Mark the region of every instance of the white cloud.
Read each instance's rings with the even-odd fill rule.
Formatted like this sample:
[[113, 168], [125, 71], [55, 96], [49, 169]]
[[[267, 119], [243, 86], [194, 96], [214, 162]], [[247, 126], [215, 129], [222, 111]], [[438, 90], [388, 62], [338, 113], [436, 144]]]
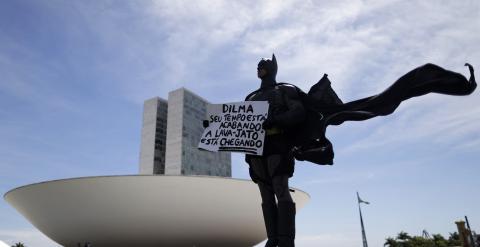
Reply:
[[[219, 86], [220, 81], [232, 81], [247, 80], [256, 82], [254, 67], [258, 58], [270, 56], [272, 52], [276, 53], [280, 63], [279, 79], [295, 83], [307, 89], [325, 73], [329, 73], [336, 89], [343, 98], [348, 100], [376, 93], [408, 70], [429, 61], [459, 70], [464, 62], [479, 60], [480, 54], [476, 46], [480, 41], [480, 35], [477, 31], [479, 19], [477, 14], [480, 10], [478, 1], [446, 2], [440, 4], [436, 1], [409, 2], [401, 1], [285, 1], [160, 1], [132, 2], [121, 8], [107, 1], [93, 4], [79, 2], [71, 4], [81, 18], [66, 24], [73, 42], [81, 42], [83, 36], [93, 37], [95, 48], [103, 50], [93, 63], [97, 71], [109, 75], [109, 81], [100, 81], [108, 88], [121, 91], [126, 97], [138, 102], [155, 95], [184, 85], [206, 89]], [[234, 98], [239, 97], [222, 85], [221, 89]], [[223, 58], [228, 62], [226, 67]]]
[[[438, 96], [436, 97], [431, 97], [430, 100], [423, 99], [412, 102], [408, 102], [395, 114], [397, 118], [384, 119], [373, 122], [370, 130], [365, 130], [366, 138], [357, 141], [342, 150], [345, 152], [354, 152], [363, 150], [389, 146], [400, 146], [406, 142], [415, 142], [421, 140], [427, 140], [433, 144], [449, 147], [453, 147], [455, 151], [475, 151], [480, 149], [477, 140], [480, 135], [480, 130], [477, 125], [480, 120], [480, 108], [476, 107], [480, 102], [476, 97], [444, 99], [446, 96]], [[370, 131], [370, 135], [366, 133]]]

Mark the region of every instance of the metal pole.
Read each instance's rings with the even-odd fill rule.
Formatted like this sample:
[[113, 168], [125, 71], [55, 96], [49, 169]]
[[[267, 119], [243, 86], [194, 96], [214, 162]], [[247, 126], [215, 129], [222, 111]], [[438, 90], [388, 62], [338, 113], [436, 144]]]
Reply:
[[471, 245], [473, 247], [477, 246], [475, 244], [475, 242], [473, 236], [472, 231], [470, 227], [469, 222], [467, 216], [465, 216], [466, 223], [469, 230], [469, 234]]
[[[363, 219], [360, 205], [360, 201], [358, 201], [358, 203], [360, 218], [362, 234], [363, 247], [368, 247], [367, 238], [366, 240], [366, 235], [364, 227]], [[359, 198], [358, 191], [357, 193], [357, 198]]]

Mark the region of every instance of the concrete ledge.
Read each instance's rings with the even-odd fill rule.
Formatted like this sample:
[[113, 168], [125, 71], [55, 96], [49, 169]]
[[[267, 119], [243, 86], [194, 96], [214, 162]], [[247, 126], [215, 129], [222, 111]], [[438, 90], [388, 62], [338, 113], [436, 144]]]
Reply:
[[[5, 200], [14, 207], [36, 227], [54, 241], [64, 246], [77, 247], [78, 243], [90, 242], [94, 247], [105, 246], [209, 246], [253, 246], [266, 238], [261, 210], [261, 201], [257, 187], [252, 181], [219, 177], [191, 176], [133, 175], [129, 176], [107, 176], [74, 178], [43, 182], [24, 186], [11, 190], [5, 194]], [[304, 192], [296, 189], [292, 195], [299, 211], [307, 202], [310, 196]]]

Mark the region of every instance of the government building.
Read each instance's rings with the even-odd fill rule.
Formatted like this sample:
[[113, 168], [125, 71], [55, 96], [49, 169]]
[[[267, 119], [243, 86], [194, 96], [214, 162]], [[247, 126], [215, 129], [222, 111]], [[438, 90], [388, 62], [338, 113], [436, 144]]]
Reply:
[[141, 140], [139, 174], [188, 175], [201, 175], [227, 177], [231, 177], [231, 154], [226, 152], [220, 152], [216, 153], [200, 150], [197, 148], [199, 141], [204, 129], [201, 122], [206, 118], [206, 107], [209, 102], [185, 88], [181, 88], [168, 93], [168, 101], [157, 97], [144, 101], [143, 116], [143, 121], [141, 133]]

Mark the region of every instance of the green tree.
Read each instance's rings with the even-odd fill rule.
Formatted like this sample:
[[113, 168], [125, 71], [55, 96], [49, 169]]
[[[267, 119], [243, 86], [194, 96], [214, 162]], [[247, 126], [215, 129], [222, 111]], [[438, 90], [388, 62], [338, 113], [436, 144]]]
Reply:
[[429, 239], [419, 236], [413, 236], [407, 241], [409, 246], [416, 247], [436, 247], [433, 239]]
[[13, 247], [25, 247], [25, 245], [23, 243], [19, 242], [14, 245], [11, 246]]
[[403, 231], [401, 231], [397, 236], [397, 240], [403, 240], [405, 241], [411, 239], [411, 236], [407, 233]]
[[438, 234], [434, 234], [432, 235], [435, 246], [436, 247], [449, 247], [448, 242], [442, 235]]
[[456, 232], [452, 232], [454, 233], [449, 233], [450, 235], [447, 241], [449, 247], [450, 246], [462, 246], [462, 243], [461, 243], [459, 234]]
[[458, 234], [450, 234], [449, 240], [446, 240], [442, 235], [438, 234], [433, 234], [431, 238], [426, 238], [422, 236], [411, 236], [407, 233], [402, 231], [397, 236], [395, 239], [391, 237], [386, 238], [386, 242], [384, 243], [384, 247], [444, 247], [459, 246], [456, 241], [459, 239]]
[[411, 240], [412, 237], [407, 233], [403, 231], [402, 231], [397, 235], [396, 239], [399, 247], [413, 247], [410, 240]]
[[384, 244], [385, 247], [399, 247], [399, 246], [396, 240], [391, 237], [388, 237], [386, 240], [386, 242]]

